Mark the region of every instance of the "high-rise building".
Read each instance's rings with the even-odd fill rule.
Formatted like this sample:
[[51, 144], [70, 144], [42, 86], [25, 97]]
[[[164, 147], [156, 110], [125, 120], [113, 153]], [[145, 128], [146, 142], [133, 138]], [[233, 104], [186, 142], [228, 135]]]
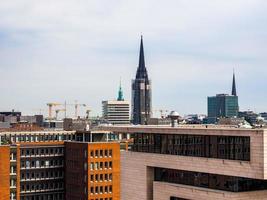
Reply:
[[151, 117], [152, 108], [151, 99], [151, 81], [149, 80], [147, 70], [145, 64], [143, 41], [142, 37], [141, 35], [141, 40], [139, 58], [139, 65], [137, 70], [136, 77], [132, 82], [132, 112], [133, 124], [147, 124], [148, 119]]
[[78, 139], [74, 131], [40, 131], [36, 132], [0, 132], [0, 200], [72, 200], [76, 199], [91, 200], [99, 199], [108, 200], [120, 200], [120, 145], [116, 142], [97, 142], [93, 143], [76, 141]]
[[236, 91], [235, 74], [233, 74], [232, 91], [231, 95], [225, 94], [218, 94], [215, 96], [208, 97], [207, 101], [208, 111], [208, 123], [216, 123], [220, 117], [221, 118], [236, 117], [238, 116], [239, 109], [237, 92]]
[[121, 151], [121, 199], [126, 200], [215, 200], [262, 200], [267, 199], [267, 169], [266, 165], [267, 153], [266, 151], [267, 145], [266, 139], [267, 135], [267, 129], [244, 129], [240, 128], [211, 125], [185, 125], [178, 127], [142, 126], [109, 126], [103, 127], [103, 130], [119, 134], [130, 134], [133, 140], [133, 143], [128, 151]]
[[109, 123], [114, 124], [129, 124], [130, 122], [130, 105], [129, 101], [124, 100], [122, 88], [120, 83], [117, 100], [106, 101], [102, 101], [103, 118]]

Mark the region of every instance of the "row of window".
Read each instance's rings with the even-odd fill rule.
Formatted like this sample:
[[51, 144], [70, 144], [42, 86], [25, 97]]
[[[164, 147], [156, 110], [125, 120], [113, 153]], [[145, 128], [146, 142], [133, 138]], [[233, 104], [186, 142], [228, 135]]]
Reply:
[[29, 173], [28, 171], [27, 173], [23, 172], [21, 174], [21, 180], [24, 181], [22, 180], [38, 179], [56, 178], [63, 178], [64, 174], [64, 172], [60, 170], [61, 171], [50, 170], [48, 171], [38, 171]]
[[188, 185], [196, 187], [200, 187], [219, 190], [234, 192], [239, 192], [259, 190], [267, 190], [267, 181], [265, 180], [252, 179], [248, 178], [230, 176], [214, 174], [205, 173], [189, 171], [171, 169], [159, 168], [155, 168], [154, 173], [154, 181], [160, 181], [179, 184]]
[[60, 159], [58, 160], [36, 160], [28, 161], [30, 160], [22, 161], [21, 162], [21, 168], [41, 168], [54, 167], [63, 166], [64, 162], [64, 160]]
[[20, 199], [23, 200], [62, 200], [64, 199], [64, 195], [63, 193], [59, 193], [57, 194], [45, 194], [39, 195], [41, 194], [36, 195], [26, 196], [21, 196]]
[[112, 181], [112, 173], [108, 174], [107, 173], [105, 174], [91, 174], [90, 177], [90, 181], [93, 182], [109, 181]]
[[104, 162], [91, 162], [90, 165], [90, 169], [93, 170], [98, 170], [107, 169], [111, 169], [112, 167], [112, 161], [108, 161]]
[[25, 149], [21, 149], [21, 157], [28, 156], [32, 156], [49, 155], [62, 154], [64, 153], [64, 149], [61, 147], [62, 148], [57, 147], [55, 148], [49, 147], [51, 148], [39, 148]]
[[149, 134], [151, 133], [144, 134], [140, 133], [136, 133], [134, 136], [134, 143], [132, 147], [132, 151], [153, 153], [166, 154], [188, 156], [215, 158], [224, 159], [239, 160], [250, 161], [250, 137], [240, 136], [216, 136], [194, 135], [160, 134]]
[[21, 192], [31, 192], [41, 190], [59, 190], [64, 189], [64, 183], [62, 182], [50, 182], [48, 183], [36, 183], [32, 184], [28, 183], [24, 184], [21, 184]]
[[71, 134], [63, 135], [56, 134], [52, 135], [44, 134], [41, 134], [37, 135], [18, 135], [6, 136], [2, 136], [2, 140], [10, 140], [12, 142], [33, 142], [50, 141], [59, 141], [70, 140], [74, 140], [75, 135]]
[[90, 191], [91, 195], [101, 194], [106, 193], [112, 193], [112, 185], [108, 185], [110, 186], [100, 186], [90, 187]]
[[107, 150], [109, 149], [102, 150], [102, 149], [100, 150], [92, 150], [90, 151], [90, 155], [92, 158], [103, 157], [112, 157], [112, 149]]

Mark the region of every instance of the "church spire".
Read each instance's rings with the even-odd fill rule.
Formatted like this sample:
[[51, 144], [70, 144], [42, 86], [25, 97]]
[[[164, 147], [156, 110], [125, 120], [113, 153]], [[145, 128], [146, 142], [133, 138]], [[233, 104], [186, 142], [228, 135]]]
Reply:
[[237, 96], [236, 88], [235, 77], [235, 72], [233, 72], [233, 76], [232, 85], [232, 94], [233, 96]]
[[139, 64], [136, 75], [136, 78], [142, 79], [143, 78], [148, 80], [147, 70], [146, 69], [145, 64], [144, 53], [143, 42], [143, 38], [141, 34], [140, 52], [139, 53]]
[[120, 78], [120, 83], [119, 88], [117, 101], [124, 101], [123, 93], [121, 85], [121, 80]]

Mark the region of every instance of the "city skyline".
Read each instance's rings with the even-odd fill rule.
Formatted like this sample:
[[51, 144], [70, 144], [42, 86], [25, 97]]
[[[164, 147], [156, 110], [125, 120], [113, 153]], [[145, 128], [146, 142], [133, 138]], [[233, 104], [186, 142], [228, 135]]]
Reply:
[[65, 101], [72, 103], [76, 100], [89, 105], [95, 114], [101, 114], [101, 100], [116, 98], [116, 93], [121, 76], [125, 100], [131, 100], [131, 81], [134, 77], [136, 68], [138, 64], [139, 40], [141, 33], [144, 34], [147, 69], [152, 82], [153, 95], [153, 109], [162, 109], [177, 110], [180, 114], [199, 113], [207, 113], [206, 97], [220, 93], [231, 93], [232, 71], [235, 67], [236, 82], [239, 99], [240, 110], [250, 109], [259, 112], [264, 112], [266, 108], [265, 100], [267, 96], [265, 89], [267, 72], [265, 55], [267, 51], [265, 38], [266, 30], [263, 24], [267, 17], [265, 12], [267, 5], [264, 1], [239, 1], [232, 2], [216, 1], [188, 2], [182, 1], [158, 2], [153, 4], [153, 10], [149, 13], [145, 12], [151, 7], [151, 1], [140, 2], [118, 1], [106, 2], [105, 6], [95, 1], [74, 3], [74, 1], [37, 3], [33, 1], [26, 3], [15, 1], [1, 3], [0, 42], [1, 103], [0, 110], [20, 110], [26, 114], [37, 113], [39, 108], [47, 110], [46, 103], [55, 101], [63, 103]]

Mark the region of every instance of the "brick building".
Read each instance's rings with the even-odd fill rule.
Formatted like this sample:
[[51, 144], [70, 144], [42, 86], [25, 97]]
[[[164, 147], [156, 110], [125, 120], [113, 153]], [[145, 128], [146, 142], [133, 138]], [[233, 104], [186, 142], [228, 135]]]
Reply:
[[92, 143], [75, 141], [76, 136], [74, 131], [52, 131], [50, 132], [41, 131], [37, 132], [8, 132], [0, 133], [0, 200], [5, 200], [9, 199], [14, 200], [64, 200], [62, 199], [82, 200], [86, 199], [91, 200], [118, 200], [120, 196], [120, 147], [119, 143], [113, 142], [100, 142]]

